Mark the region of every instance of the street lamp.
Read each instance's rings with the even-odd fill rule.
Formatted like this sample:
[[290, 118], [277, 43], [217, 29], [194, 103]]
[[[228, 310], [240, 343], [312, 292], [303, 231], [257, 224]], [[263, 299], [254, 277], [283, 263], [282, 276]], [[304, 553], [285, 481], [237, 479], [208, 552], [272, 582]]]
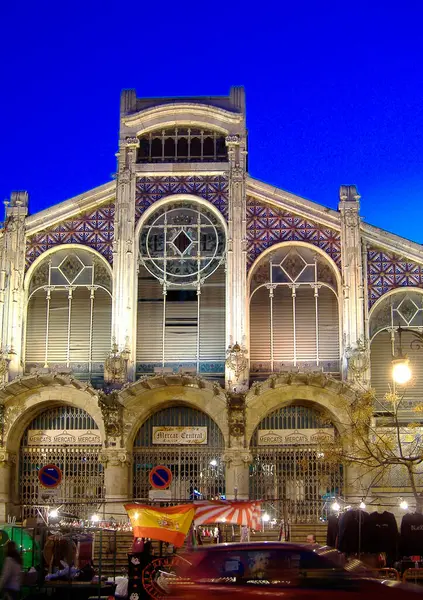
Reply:
[[400, 325], [398, 328], [399, 342], [399, 351], [397, 356], [393, 358], [392, 363], [392, 374], [394, 382], [400, 385], [404, 385], [410, 381], [412, 374], [409, 364], [409, 360], [407, 356], [403, 354], [402, 347], [402, 333], [403, 329]]

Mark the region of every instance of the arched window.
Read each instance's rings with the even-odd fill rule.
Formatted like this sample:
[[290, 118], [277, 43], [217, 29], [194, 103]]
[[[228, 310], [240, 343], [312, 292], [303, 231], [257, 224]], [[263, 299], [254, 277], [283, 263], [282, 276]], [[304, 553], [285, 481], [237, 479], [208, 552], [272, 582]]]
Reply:
[[98, 459], [101, 448], [101, 439], [97, 425], [90, 415], [80, 408], [61, 406], [44, 411], [33, 420], [26, 430], [21, 442], [19, 461], [20, 500], [22, 507], [22, 518], [38, 515], [37, 507], [52, 503], [51, 490], [47, 490], [40, 485], [38, 477], [39, 469], [48, 464], [55, 464], [62, 471], [62, 481], [54, 492], [54, 506], [61, 506], [62, 512], [86, 519], [90, 517], [104, 497], [104, 470]]
[[50, 255], [40, 262], [33, 273], [29, 285], [26, 325], [25, 371], [29, 372], [33, 368], [58, 364], [72, 369], [77, 378], [89, 380], [94, 384], [102, 382], [103, 364], [111, 346], [111, 318], [112, 304], [111, 293], [112, 285], [110, 272], [101, 259], [84, 249], [71, 249], [63, 248]]
[[265, 376], [272, 372], [294, 368], [309, 370], [319, 369], [339, 375], [340, 366], [339, 355], [339, 322], [337, 288], [336, 279], [331, 267], [321, 255], [306, 247], [285, 246], [265, 256], [256, 267], [251, 279], [250, 292], [250, 371], [252, 376]]
[[[418, 291], [410, 290], [399, 291], [385, 297], [375, 306], [370, 315], [371, 386], [375, 389], [379, 403], [383, 401], [385, 394], [392, 390], [392, 358], [399, 353], [399, 338], [397, 332], [399, 326], [412, 330], [402, 332], [402, 352], [408, 356], [413, 377], [412, 381], [407, 386], [404, 401], [413, 403], [417, 401], [421, 402], [423, 395], [423, 376], [422, 353], [419, 343], [413, 335], [412, 329], [421, 332], [423, 327], [423, 294]], [[402, 388], [398, 385], [398, 391], [403, 392]]]
[[137, 344], [137, 371], [140, 375], [160, 368], [188, 370], [219, 377], [224, 375], [225, 343], [225, 272], [224, 265], [226, 242], [223, 225], [213, 212], [202, 205], [187, 201], [164, 205], [153, 213], [143, 225], [140, 236], [138, 291]]
[[222, 459], [224, 451], [224, 438], [217, 424], [206, 414], [199, 410], [184, 406], [174, 406], [156, 412], [141, 426], [134, 444], [134, 500], [148, 500], [151, 487], [149, 480], [149, 472], [154, 466], [165, 465], [172, 471], [173, 478], [170, 490], [171, 500], [193, 500], [217, 498], [225, 494], [225, 471]]
[[255, 499], [259, 498], [267, 501], [270, 513], [277, 519], [285, 518], [290, 522], [316, 522], [327, 518], [332, 501], [342, 495], [343, 481], [343, 470], [341, 465], [332, 464], [325, 460], [319, 449], [319, 440], [322, 436], [332, 439], [338, 435], [327, 415], [318, 409], [299, 402], [295, 404], [279, 408], [273, 411], [262, 420], [253, 434], [251, 442], [252, 462], [250, 469], [250, 498]]

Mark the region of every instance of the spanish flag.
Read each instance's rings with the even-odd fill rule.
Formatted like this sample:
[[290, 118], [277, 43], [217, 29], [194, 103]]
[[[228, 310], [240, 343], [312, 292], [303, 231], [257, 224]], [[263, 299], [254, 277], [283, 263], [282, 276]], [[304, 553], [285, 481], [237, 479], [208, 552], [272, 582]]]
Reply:
[[195, 509], [193, 504], [180, 505], [161, 508], [138, 504], [126, 504], [125, 507], [132, 525], [134, 537], [148, 537], [153, 539], [172, 543], [177, 547], [181, 547], [188, 532], [194, 516]]

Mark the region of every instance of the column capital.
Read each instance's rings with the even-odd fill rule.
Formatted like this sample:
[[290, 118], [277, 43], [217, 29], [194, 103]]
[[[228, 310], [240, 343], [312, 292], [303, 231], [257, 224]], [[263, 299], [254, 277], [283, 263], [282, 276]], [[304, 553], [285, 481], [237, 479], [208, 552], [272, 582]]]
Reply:
[[4, 447], [0, 447], [0, 469], [2, 469], [14, 466], [17, 462], [17, 455], [14, 453], [8, 452]]
[[130, 465], [132, 461], [132, 455], [128, 452], [124, 450], [108, 449], [103, 449], [99, 455], [99, 462], [106, 467], [126, 467]]

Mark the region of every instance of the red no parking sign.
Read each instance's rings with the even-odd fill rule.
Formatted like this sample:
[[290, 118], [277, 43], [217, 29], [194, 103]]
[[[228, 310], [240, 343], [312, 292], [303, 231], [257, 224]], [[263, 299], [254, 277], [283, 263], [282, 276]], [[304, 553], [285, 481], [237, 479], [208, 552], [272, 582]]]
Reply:
[[151, 486], [155, 489], [165, 489], [169, 487], [172, 481], [172, 473], [168, 467], [161, 465], [155, 467], [150, 471], [149, 475], [149, 479]]

